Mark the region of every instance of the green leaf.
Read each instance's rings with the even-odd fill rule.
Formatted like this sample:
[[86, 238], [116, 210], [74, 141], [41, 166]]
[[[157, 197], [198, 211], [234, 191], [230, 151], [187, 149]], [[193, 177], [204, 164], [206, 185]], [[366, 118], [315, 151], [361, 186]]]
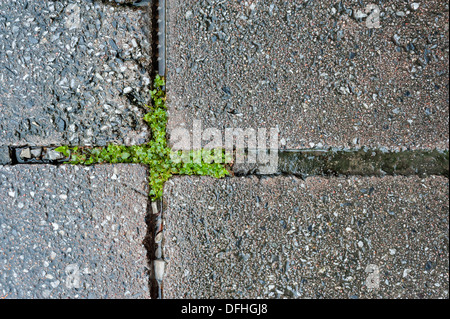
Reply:
[[61, 146], [53, 150], [57, 151], [55, 152], [59, 152], [61, 153], [65, 156], [68, 157], [70, 154], [68, 146]]

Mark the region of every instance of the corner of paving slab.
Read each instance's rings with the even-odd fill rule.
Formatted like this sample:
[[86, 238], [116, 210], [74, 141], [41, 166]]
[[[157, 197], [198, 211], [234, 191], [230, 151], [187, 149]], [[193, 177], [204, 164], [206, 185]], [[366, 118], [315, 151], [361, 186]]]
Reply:
[[[290, 176], [264, 177], [258, 178], [254, 176], [229, 178], [218, 180], [206, 177], [174, 177], [165, 186], [166, 218], [166, 230], [164, 250], [168, 263], [165, 280], [165, 298], [448, 298], [448, 178], [437, 176], [422, 178], [415, 176], [360, 177], [336, 178], [311, 177], [305, 180]], [[379, 271], [376, 290], [367, 285], [369, 266]]]

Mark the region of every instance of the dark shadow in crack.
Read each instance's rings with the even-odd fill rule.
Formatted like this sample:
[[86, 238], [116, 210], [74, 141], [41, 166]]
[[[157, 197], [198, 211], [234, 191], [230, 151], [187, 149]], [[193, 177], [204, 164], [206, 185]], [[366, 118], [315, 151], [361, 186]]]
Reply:
[[162, 299], [162, 285], [160, 285], [156, 279], [155, 271], [154, 262], [157, 259], [156, 252], [158, 245], [155, 241], [155, 237], [157, 232], [159, 231], [158, 222], [162, 217], [162, 202], [157, 200], [156, 204], [157, 210], [155, 213], [152, 207], [152, 203], [149, 199], [149, 204], [147, 210], [147, 214], [145, 220], [147, 227], [147, 232], [143, 242], [144, 247], [146, 248], [147, 254], [147, 259], [149, 267], [149, 285], [150, 297], [153, 299]]

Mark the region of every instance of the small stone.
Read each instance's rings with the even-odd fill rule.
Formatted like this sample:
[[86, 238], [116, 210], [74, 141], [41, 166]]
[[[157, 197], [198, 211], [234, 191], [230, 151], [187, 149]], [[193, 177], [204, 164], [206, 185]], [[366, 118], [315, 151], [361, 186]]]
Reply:
[[396, 251], [396, 249], [389, 249], [389, 251], [391, 255], [395, 255]]
[[394, 33], [393, 39], [394, 43], [398, 46], [400, 46], [400, 36], [399, 36], [395, 34]]
[[58, 131], [60, 132], [64, 132], [66, 129], [66, 121], [60, 117], [58, 117], [55, 119], [55, 123]]
[[162, 241], [163, 237], [163, 233], [162, 231], [158, 233], [155, 237], [155, 243], [160, 243]]
[[31, 152], [29, 148], [26, 148], [21, 151], [20, 156], [23, 159], [31, 159]]
[[162, 258], [162, 249], [161, 245], [158, 245], [157, 249], [155, 251], [155, 257], [159, 259], [160, 258]]
[[368, 15], [363, 12], [359, 10], [358, 11], [354, 11], [354, 18], [357, 19], [361, 19], [367, 17], [367, 16]]
[[193, 12], [190, 10], [186, 12], [185, 16], [187, 20], [190, 20], [193, 16]]
[[416, 2], [412, 3], [411, 4], [411, 9], [415, 11], [416, 10], [419, 8], [420, 4]]
[[162, 281], [164, 276], [165, 262], [162, 260], [155, 260], [154, 263], [155, 279], [160, 282]]
[[158, 214], [158, 209], [157, 204], [156, 202], [152, 202], [151, 207], [152, 205], [152, 213], [156, 215]]

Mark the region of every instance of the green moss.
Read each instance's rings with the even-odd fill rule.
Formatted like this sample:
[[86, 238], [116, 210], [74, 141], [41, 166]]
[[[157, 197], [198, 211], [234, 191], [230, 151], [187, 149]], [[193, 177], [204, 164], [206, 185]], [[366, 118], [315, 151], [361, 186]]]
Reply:
[[410, 150], [399, 152], [391, 152], [374, 149], [364, 149], [356, 150], [338, 151], [329, 149], [321, 151], [317, 150], [283, 151], [279, 153], [279, 164], [278, 168], [280, 173], [298, 175], [304, 178], [310, 176], [336, 176], [347, 176], [351, 175], [366, 176], [403, 175], [407, 176], [412, 175], [427, 176], [432, 175], [449, 176], [449, 152], [436, 150]]
[[144, 119], [148, 124], [151, 130], [152, 138], [150, 142], [144, 145], [132, 146], [113, 145], [111, 144], [106, 147], [94, 147], [96, 148], [61, 146], [54, 150], [63, 153], [66, 157], [70, 157], [69, 163], [80, 165], [88, 165], [106, 163], [129, 163], [144, 164], [149, 166], [150, 197], [154, 200], [159, 199], [162, 195], [164, 183], [173, 175], [194, 175], [209, 176], [220, 178], [230, 174], [223, 165], [219, 163], [225, 163], [225, 152], [221, 150], [218, 156], [221, 160], [214, 162], [216, 163], [203, 161], [196, 163], [193, 158], [198, 158], [199, 152], [206, 154], [204, 150], [192, 151], [188, 154], [190, 161], [180, 160], [181, 153], [172, 151], [167, 145], [166, 136], [167, 113], [166, 112], [166, 97], [163, 88], [166, 85], [164, 79], [158, 75], [155, 79], [154, 84], [154, 88], [151, 93], [152, 99], [152, 105], [148, 106], [148, 113], [145, 114]]

